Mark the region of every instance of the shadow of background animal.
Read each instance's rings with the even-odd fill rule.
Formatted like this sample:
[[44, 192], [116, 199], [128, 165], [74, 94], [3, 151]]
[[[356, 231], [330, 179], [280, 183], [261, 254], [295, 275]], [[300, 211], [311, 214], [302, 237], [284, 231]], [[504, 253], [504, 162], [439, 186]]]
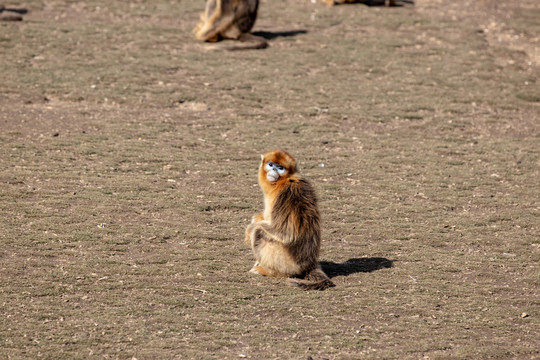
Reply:
[[307, 30], [300, 29], [302, 30], [295, 30], [273, 31], [258, 31], [251, 33], [254, 35], [263, 38], [267, 40], [272, 40], [276, 38], [283, 37], [292, 37], [297, 35], [306, 34], [307, 34]]
[[413, 5], [415, 0], [326, 0], [326, 3], [328, 6], [339, 5], [350, 3], [358, 3], [363, 4], [369, 6], [402, 6], [406, 4]]
[[0, 5], [0, 21], [22, 21], [23, 19], [22, 15], [27, 14], [28, 12], [29, 11], [25, 8], [8, 8], [3, 5]]
[[367, 273], [387, 268], [392, 268], [394, 261], [384, 258], [372, 257], [370, 258], [352, 258], [342, 263], [338, 263], [325, 261], [320, 262], [321, 267], [326, 274], [331, 278], [338, 276], [346, 276], [357, 273]]

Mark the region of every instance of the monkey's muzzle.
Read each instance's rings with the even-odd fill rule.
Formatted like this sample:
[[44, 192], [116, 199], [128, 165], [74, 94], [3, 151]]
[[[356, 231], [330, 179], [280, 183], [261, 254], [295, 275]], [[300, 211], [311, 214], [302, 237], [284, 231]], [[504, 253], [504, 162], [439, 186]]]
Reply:
[[267, 180], [272, 183], [277, 181], [279, 177], [279, 174], [275, 171], [269, 171], [266, 176]]

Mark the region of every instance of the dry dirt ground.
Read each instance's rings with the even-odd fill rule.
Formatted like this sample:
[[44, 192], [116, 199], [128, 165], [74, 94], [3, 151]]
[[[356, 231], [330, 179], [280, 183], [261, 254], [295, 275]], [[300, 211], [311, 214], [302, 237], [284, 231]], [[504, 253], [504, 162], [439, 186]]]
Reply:
[[[540, 200], [540, 3], [536, 0], [417, 0], [415, 4], [393, 8], [346, 5], [329, 8], [309, 0], [263, 0], [254, 32], [269, 39], [269, 49], [231, 53], [209, 52], [191, 34], [205, 1], [134, 0], [116, 1], [30, 0], [5, 4], [30, 8], [22, 22], [0, 22], [0, 359], [384, 359], [540, 359]], [[317, 188], [323, 220], [322, 265], [337, 286], [324, 292], [303, 292], [287, 286], [285, 280], [259, 277], [248, 273], [254, 259], [242, 236], [252, 214], [262, 209], [262, 197], [255, 180], [260, 153], [280, 146], [298, 157], [300, 170]]]

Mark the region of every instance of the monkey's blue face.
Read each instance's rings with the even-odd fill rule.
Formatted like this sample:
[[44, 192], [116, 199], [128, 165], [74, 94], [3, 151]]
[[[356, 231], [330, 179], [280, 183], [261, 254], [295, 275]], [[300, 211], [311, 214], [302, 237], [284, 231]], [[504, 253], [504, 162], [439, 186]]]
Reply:
[[266, 163], [265, 167], [266, 173], [266, 177], [269, 182], [276, 182], [279, 178], [279, 177], [284, 175], [286, 171], [285, 167], [277, 163], [275, 163], [271, 161], [270, 161]]

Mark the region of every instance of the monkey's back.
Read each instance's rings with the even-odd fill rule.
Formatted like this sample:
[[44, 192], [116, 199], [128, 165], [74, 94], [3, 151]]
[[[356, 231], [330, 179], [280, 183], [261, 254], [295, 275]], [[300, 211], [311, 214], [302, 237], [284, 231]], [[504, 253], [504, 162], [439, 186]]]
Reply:
[[290, 179], [283, 189], [277, 197], [272, 210], [272, 224], [279, 233], [283, 234], [283, 238], [287, 240], [286, 244], [291, 254], [306, 272], [316, 266], [319, 253], [321, 239], [320, 234], [320, 218], [315, 190], [307, 180], [300, 178], [298, 179]]
[[246, 1], [239, 1], [237, 5], [239, 9], [235, 11], [237, 15], [234, 22], [238, 28], [241, 33], [248, 33], [253, 27], [257, 17], [258, 5], [258, 0], [250, 0]]

